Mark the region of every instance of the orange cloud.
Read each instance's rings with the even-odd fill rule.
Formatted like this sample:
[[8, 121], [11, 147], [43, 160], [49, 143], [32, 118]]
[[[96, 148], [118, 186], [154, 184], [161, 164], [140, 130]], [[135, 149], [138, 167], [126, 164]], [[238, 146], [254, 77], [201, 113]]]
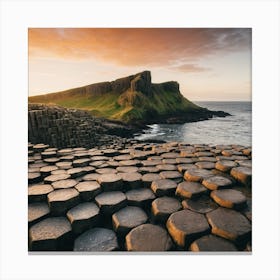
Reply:
[[[86, 60], [92, 58], [125, 66], [161, 66], [172, 67], [182, 61], [194, 61], [213, 54], [246, 50], [251, 52], [251, 29], [247, 28], [242, 28], [238, 29], [232, 28], [76, 28], [31, 28], [29, 31], [29, 52], [30, 58], [38, 56], [59, 57], [76, 60]], [[206, 69], [195, 64], [185, 63], [185, 64], [174, 68], [183, 72], [192, 72], [205, 71]]]

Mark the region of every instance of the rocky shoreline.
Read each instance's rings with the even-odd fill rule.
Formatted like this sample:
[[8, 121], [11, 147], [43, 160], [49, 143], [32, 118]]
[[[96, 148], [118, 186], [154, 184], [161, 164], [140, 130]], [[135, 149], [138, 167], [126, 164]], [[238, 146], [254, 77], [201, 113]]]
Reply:
[[113, 137], [110, 141], [96, 146], [64, 148], [43, 144], [28, 144], [28, 207], [29, 251], [68, 251], [83, 252], [126, 251], [149, 252], [171, 251], [216, 252], [251, 251], [252, 212], [251, 205], [252, 156], [251, 148], [238, 145], [201, 145], [185, 143], [146, 143], [124, 138]]

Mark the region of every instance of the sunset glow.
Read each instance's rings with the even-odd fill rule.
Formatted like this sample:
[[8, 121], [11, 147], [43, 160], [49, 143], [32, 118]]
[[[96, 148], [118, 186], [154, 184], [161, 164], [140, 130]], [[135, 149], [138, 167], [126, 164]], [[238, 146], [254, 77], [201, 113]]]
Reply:
[[245, 28], [238, 29], [228, 28], [221, 29], [211, 28], [179, 28], [175, 29], [155, 28], [120, 28], [112, 29], [102, 28], [68, 29], [53, 28], [49, 29], [37, 28], [30, 28], [29, 33], [29, 96], [59, 91], [94, 83], [112, 80], [146, 70], [150, 70], [152, 74], [152, 82], [157, 83], [172, 80], [179, 82], [181, 93], [190, 100], [251, 100], [251, 29]]

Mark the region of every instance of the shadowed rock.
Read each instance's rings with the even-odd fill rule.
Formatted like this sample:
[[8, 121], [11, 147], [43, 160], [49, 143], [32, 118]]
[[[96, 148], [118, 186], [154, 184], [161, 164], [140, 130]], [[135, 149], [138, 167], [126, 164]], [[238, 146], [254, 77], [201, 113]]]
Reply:
[[158, 174], [162, 177], [160, 178], [167, 179], [171, 179], [178, 183], [182, 181], [183, 179], [183, 177], [181, 173], [177, 171], [163, 171]]
[[127, 201], [128, 205], [135, 206], [144, 207], [148, 207], [152, 201], [155, 197], [154, 193], [149, 189], [144, 188], [142, 189], [134, 189], [126, 192], [125, 194], [127, 198]]
[[184, 209], [188, 209], [194, 212], [204, 214], [214, 210], [218, 208], [218, 205], [207, 195], [203, 195], [195, 199], [184, 199], [186, 200], [182, 201], [182, 205]]
[[139, 188], [142, 187], [143, 182], [142, 181], [142, 175], [139, 173], [135, 172], [133, 173], [123, 173], [119, 175], [122, 177], [122, 178], [124, 186], [127, 189]]
[[75, 240], [74, 245], [74, 251], [88, 251], [93, 252], [110, 251], [114, 251], [118, 249], [118, 243], [116, 234], [111, 230], [104, 228], [100, 228], [96, 227], [87, 231], [82, 234]]
[[30, 184], [37, 183], [42, 181], [42, 178], [41, 173], [37, 172], [29, 172], [28, 175], [28, 183]]
[[241, 242], [248, 239], [251, 234], [251, 226], [248, 220], [241, 214], [239, 212], [221, 207], [211, 212], [206, 214], [208, 221], [212, 228], [212, 233], [219, 236], [233, 241], [237, 243]]
[[42, 184], [38, 185], [34, 185], [28, 188], [28, 201], [31, 202], [35, 202], [46, 201], [47, 199], [47, 195], [54, 190], [52, 186], [48, 184]]
[[210, 234], [202, 237], [194, 241], [190, 246], [190, 250], [194, 252], [210, 252], [208, 251], [217, 252], [224, 252], [237, 251], [237, 249], [234, 244], [222, 238]]
[[196, 168], [198, 169], [191, 169], [187, 170], [184, 174], [184, 178], [188, 181], [199, 182], [214, 175], [211, 171], [203, 169]]
[[215, 202], [221, 206], [228, 208], [240, 209], [246, 207], [246, 203], [247, 201], [245, 196], [239, 191], [231, 189], [226, 189], [222, 190], [216, 190], [211, 192], [211, 196]]
[[171, 197], [164, 196], [156, 199], [152, 202], [152, 207], [151, 209], [153, 217], [156, 222], [160, 222], [165, 224], [169, 216], [173, 213], [180, 210], [182, 207], [181, 203], [176, 199]]
[[114, 213], [122, 208], [126, 206], [127, 202], [126, 200], [126, 196], [122, 192], [118, 191], [114, 191], [110, 192], [106, 192], [102, 193], [95, 197], [95, 200], [102, 213], [109, 215], [113, 214]]
[[172, 241], [166, 230], [159, 226], [154, 225], [150, 224], [145, 224], [137, 227], [130, 231], [126, 238], [126, 247], [128, 251], [169, 251], [172, 247]]
[[123, 187], [123, 182], [121, 176], [117, 174], [112, 174], [104, 174], [99, 176], [97, 180], [99, 184], [100, 184], [103, 191], [114, 191], [121, 190]]
[[172, 180], [168, 179], [161, 179], [159, 180], [153, 181], [151, 185], [151, 189], [155, 194], [157, 196], [174, 195], [177, 185], [177, 183]]
[[235, 167], [237, 168], [233, 168], [230, 173], [232, 177], [236, 178], [235, 179], [243, 184], [248, 185], [250, 186], [251, 184], [252, 176], [252, 172], [251, 168], [245, 167]]
[[71, 238], [71, 226], [69, 221], [64, 217], [51, 217], [53, 218], [48, 218], [32, 226], [29, 231], [29, 244], [30, 250], [43, 251], [63, 250], [68, 249], [67, 246]]
[[197, 182], [187, 182], [185, 181], [177, 185], [176, 194], [177, 195], [183, 198], [195, 198], [207, 193], [207, 189], [201, 184]]
[[47, 203], [43, 202], [35, 202], [37, 203], [32, 203], [28, 205], [28, 224], [29, 226], [40, 221], [48, 216], [50, 212], [50, 210]]
[[74, 233], [79, 234], [92, 227], [96, 225], [98, 221], [99, 217], [99, 209], [94, 202], [85, 202], [81, 203], [73, 208], [70, 209], [67, 213], [67, 217], [71, 223], [72, 229]]
[[141, 208], [132, 206], [128, 206], [124, 208], [113, 214], [112, 219], [113, 226], [115, 231], [120, 234], [122, 235], [126, 235], [130, 230], [144, 223], [148, 220], [148, 218], [146, 214]]
[[101, 188], [99, 183], [95, 181], [83, 181], [85, 182], [81, 182], [76, 185], [75, 188], [79, 191], [81, 199], [85, 201], [89, 201], [94, 199], [97, 195], [101, 193]]
[[158, 174], [154, 173], [146, 173], [148, 174], [144, 174], [142, 177], [143, 185], [145, 187], [150, 187], [152, 182], [163, 178]]
[[190, 244], [193, 240], [198, 238], [209, 233], [210, 229], [209, 224], [203, 214], [195, 213], [189, 210], [182, 210], [172, 214], [168, 219], [166, 225], [168, 231], [175, 243], [179, 246], [184, 248]]
[[223, 172], [228, 172], [233, 168], [237, 166], [237, 163], [233, 161], [229, 160], [220, 160], [216, 162], [215, 167], [217, 169]]
[[48, 194], [48, 202], [51, 212], [56, 215], [60, 215], [66, 213], [66, 211], [75, 206], [79, 203], [79, 194], [77, 190], [73, 188], [68, 188], [70, 189], [64, 189], [56, 190]]
[[205, 169], [214, 169], [215, 167], [215, 163], [213, 162], [199, 161], [200, 162], [196, 162], [195, 164], [198, 168]]

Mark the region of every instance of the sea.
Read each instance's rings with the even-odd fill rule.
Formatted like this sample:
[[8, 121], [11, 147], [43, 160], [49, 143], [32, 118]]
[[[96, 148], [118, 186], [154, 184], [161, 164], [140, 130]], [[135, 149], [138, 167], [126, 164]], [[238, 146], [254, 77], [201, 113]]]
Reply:
[[213, 101], [193, 102], [198, 105], [209, 109], [210, 110], [221, 110], [229, 113], [232, 115], [223, 118], [221, 117], [215, 117], [211, 119], [197, 122], [181, 124], [150, 124], [148, 129], [144, 130], [142, 134], [136, 135], [135, 138], [141, 140], [158, 140], [182, 142], [193, 144], [211, 144], [215, 145], [222, 144], [235, 144], [247, 146], [251, 146], [252, 138], [252, 102], [242, 102], [238, 101], [230, 102], [218, 101], [220, 102]]

